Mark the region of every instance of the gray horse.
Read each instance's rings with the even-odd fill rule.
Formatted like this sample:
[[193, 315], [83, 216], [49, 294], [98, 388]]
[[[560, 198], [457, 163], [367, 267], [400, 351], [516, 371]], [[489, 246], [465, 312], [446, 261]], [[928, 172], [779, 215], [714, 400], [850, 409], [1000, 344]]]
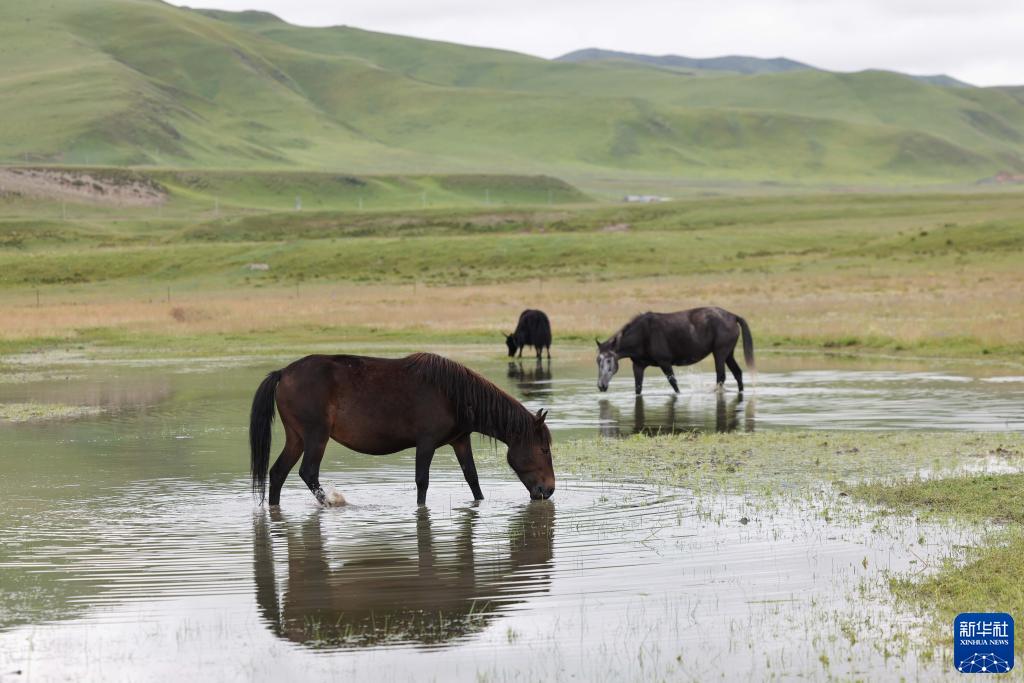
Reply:
[[743, 391], [742, 372], [734, 356], [734, 351], [742, 329], [745, 363], [751, 371], [755, 369], [753, 343], [749, 326], [743, 318], [718, 307], [702, 307], [671, 313], [659, 313], [647, 312], [635, 317], [605, 342], [597, 341], [598, 389], [603, 392], [607, 390], [611, 378], [618, 370], [618, 359], [628, 358], [632, 361], [636, 394], [641, 395], [645, 368], [654, 365], [663, 371], [674, 391], [679, 392], [672, 366], [692, 365], [713, 354], [715, 363], [717, 387], [722, 390], [725, 380], [725, 366], [729, 368], [737, 383], [739, 392]]

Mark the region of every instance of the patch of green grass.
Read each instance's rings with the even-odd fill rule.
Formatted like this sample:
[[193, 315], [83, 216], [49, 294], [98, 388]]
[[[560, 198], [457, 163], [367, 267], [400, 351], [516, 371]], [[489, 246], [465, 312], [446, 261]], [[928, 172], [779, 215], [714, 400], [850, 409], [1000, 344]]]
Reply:
[[[1024, 507], [1016, 503], [1024, 499], [1024, 474], [1000, 474], [938, 479], [926, 479], [895, 484], [875, 483], [860, 485], [853, 490], [854, 494], [872, 503], [886, 506], [901, 514], [916, 512], [948, 518], [976, 521], [991, 520], [1001, 522], [1024, 523]], [[1024, 457], [1024, 451], [1018, 450], [1011, 451], [1001, 446], [1000, 450], [1019, 458]]]

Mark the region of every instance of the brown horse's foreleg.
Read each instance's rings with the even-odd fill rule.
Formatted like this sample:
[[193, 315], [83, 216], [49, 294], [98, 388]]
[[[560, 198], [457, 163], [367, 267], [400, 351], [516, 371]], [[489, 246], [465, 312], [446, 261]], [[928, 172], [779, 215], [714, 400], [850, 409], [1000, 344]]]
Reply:
[[680, 393], [676, 379], [674, 376], [673, 369], [671, 364], [661, 364], [659, 367], [663, 372], [672, 388], [675, 393]]
[[634, 360], [632, 364], [635, 384], [635, 394], [639, 396], [642, 392], [645, 367], [642, 363]]
[[743, 374], [741, 369], [734, 357], [734, 353], [730, 353], [725, 361], [737, 383], [739, 393], [742, 393], [744, 389], [743, 380], [742, 378]]
[[281, 453], [269, 471], [270, 488], [269, 495], [269, 505], [274, 506], [279, 505], [281, 488], [289, 473], [302, 454], [303, 450], [303, 442], [296, 432], [286, 427], [286, 443]]
[[465, 478], [474, 496], [474, 500], [483, 500], [484, 497], [480, 488], [479, 482], [471, 447], [471, 439], [469, 433], [460, 437], [451, 443]]
[[427, 446], [417, 446], [416, 455], [416, 475], [415, 479], [417, 487], [417, 505], [424, 505], [427, 490], [429, 482], [429, 470], [435, 449], [432, 445]]
[[324, 432], [307, 430], [303, 439], [305, 448], [300, 467], [300, 476], [321, 505], [325, 504], [326, 496], [319, 482], [319, 470], [328, 440], [328, 435]]

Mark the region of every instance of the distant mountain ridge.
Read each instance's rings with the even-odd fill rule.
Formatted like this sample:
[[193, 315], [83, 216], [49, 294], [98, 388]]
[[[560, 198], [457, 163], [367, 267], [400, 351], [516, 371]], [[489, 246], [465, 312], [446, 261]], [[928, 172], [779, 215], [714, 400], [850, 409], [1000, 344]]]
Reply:
[[[625, 52], [595, 48], [586, 48], [571, 52], [556, 58], [555, 61], [582, 63], [609, 60], [617, 60], [640, 63], [669, 68], [720, 71], [749, 75], [787, 72], [794, 71], [828, 71], [811, 65], [783, 57], [771, 58], [762, 58], [738, 55], [731, 55], [709, 58], [694, 58], [677, 55], [653, 55]], [[930, 75], [916, 75], [891, 72], [909, 77], [922, 82], [947, 87], [974, 87], [974, 86], [944, 74]]]
[[291, 25], [268, 13], [188, 10], [152, 0], [48, 0], [44, 3], [0, 2], [0, 163], [126, 166], [250, 171], [287, 169], [351, 175], [506, 174], [558, 176], [583, 187], [606, 180], [668, 179], [673, 181], [902, 184], [968, 182], [1003, 172], [1024, 174], [1024, 87], [947, 87], [889, 72], [832, 73], [787, 60], [723, 57], [717, 68], [666, 66], [629, 58], [550, 60], [514, 52], [385, 34], [348, 27], [311, 28]]
[[659, 56], [594, 48], [585, 48], [557, 57], [554, 61], [572, 62], [576, 63], [603, 60], [617, 60], [630, 61], [672, 68], [681, 68], [722, 71], [746, 74], [773, 73], [806, 70], [819, 70], [812, 66], [782, 57], [768, 59], [736, 55], [732, 55], [710, 58], [694, 58], [676, 55], [663, 55]]

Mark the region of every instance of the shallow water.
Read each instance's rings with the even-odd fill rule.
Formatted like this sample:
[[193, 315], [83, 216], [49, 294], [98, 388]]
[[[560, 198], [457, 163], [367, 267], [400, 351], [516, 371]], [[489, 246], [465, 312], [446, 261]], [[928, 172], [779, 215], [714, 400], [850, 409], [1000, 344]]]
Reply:
[[[867, 522], [828, 523], [795, 503], [766, 504], [730, 498], [695, 498], [684, 492], [643, 486], [563, 481], [555, 501], [529, 502], [517, 482], [490, 483], [486, 502], [472, 503], [454, 469], [435, 472], [426, 508], [417, 509], [407, 467], [388, 466], [364, 473], [361, 483], [345, 487], [350, 507], [318, 510], [296, 490], [286, 491], [289, 506], [277, 513], [253, 508], [242, 480], [158, 478], [126, 483], [91, 496], [71, 495], [0, 531], [6, 551], [0, 571], [25, 585], [23, 604], [8, 607], [0, 638], [0, 671], [19, 671], [34, 680], [160, 678], [200, 675], [208, 680], [290, 680], [298, 676], [343, 676], [358, 680], [575, 680], [766, 678], [776, 673], [822, 675], [821, 654], [836, 662], [831, 672], [918, 674], [918, 664], [910, 652], [894, 664], [868, 644], [842, 640], [843, 625], [868, 624], [886, 633], [904, 626], [882, 602], [862, 601], [864, 590], [881, 590], [883, 570], [905, 570], [965, 538], [908, 522], [882, 532]], [[935, 545], [921, 548], [914, 540], [925, 531]], [[326, 472], [328, 480], [352, 473]]]
[[[557, 439], [692, 431], [749, 431], [781, 428], [820, 429], [1024, 431], [1024, 374], [1019, 366], [946, 362], [762, 354], [757, 378], [746, 373], [747, 390], [739, 395], [730, 375], [724, 392], [715, 392], [713, 367], [707, 360], [696, 366], [675, 369], [682, 393], [674, 394], [658, 369], [648, 369], [642, 397], [635, 397], [630, 362], [624, 360], [607, 393], [597, 392], [595, 362], [589, 350], [573, 349], [562, 351], [552, 361], [518, 360], [511, 362], [495, 349], [465, 346], [437, 350], [472, 366], [534, 410], [549, 409], [548, 423]], [[269, 361], [248, 359], [208, 361], [127, 361], [116, 365], [68, 362], [58, 370], [35, 373], [43, 380], [0, 383], [0, 404], [35, 402], [102, 407], [109, 415], [157, 411], [169, 397], [193, 396], [201, 402], [224, 397], [211, 408], [227, 422], [239, 419], [264, 372], [286, 365], [292, 357]], [[354, 351], [375, 355], [403, 356], [405, 350], [382, 347]]]
[[[306, 676], [376, 680], [583, 680], [823, 677], [935, 677], [935, 666], [921, 669], [912, 650], [889, 658], [875, 646], [883, 635], [916, 623], [887, 602], [884, 572], [926, 566], [954, 546], [973, 542], [970, 532], [919, 526], [913, 519], [865, 520], [854, 503], [826, 520], [818, 501], [714, 497], [635, 484], [560, 479], [554, 499], [534, 504], [486, 441], [476, 446], [486, 500], [475, 505], [449, 452], [435, 458], [426, 508], [416, 509], [412, 454], [377, 457], [351, 454], [332, 443], [324, 462], [323, 481], [337, 483], [352, 506], [320, 510], [295, 475], [286, 484], [279, 513], [254, 507], [247, 489], [246, 415], [252, 392], [265, 371], [284, 362], [243, 360], [211, 367], [189, 362], [104, 365], [70, 362], [37, 381], [0, 384], [0, 402], [90, 405], [102, 411], [79, 419], [0, 424], [5, 470], [0, 493], [0, 680], [112, 680], [166, 678], [285, 680]], [[685, 430], [853, 427], [1019, 429], [1024, 378], [995, 368], [902, 365], [894, 368], [821, 359], [765, 358], [758, 386], [744, 397], [714, 395], [708, 370], [680, 375], [685, 393], [674, 399], [661, 378], [650, 372], [642, 405], [634, 401], [628, 363], [608, 394], [597, 394], [589, 354], [557, 358], [538, 373], [532, 362], [512, 365], [489, 350], [469, 349], [462, 357], [533, 407], [549, 408], [556, 438]], [[851, 643], [844, 626], [862, 637]]]

